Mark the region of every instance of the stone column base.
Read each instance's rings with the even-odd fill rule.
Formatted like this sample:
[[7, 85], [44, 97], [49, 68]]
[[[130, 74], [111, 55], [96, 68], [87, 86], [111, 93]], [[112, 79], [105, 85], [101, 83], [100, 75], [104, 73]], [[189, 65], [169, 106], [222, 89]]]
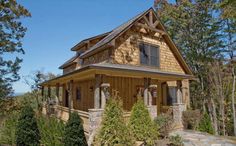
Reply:
[[90, 109], [88, 110], [89, 112], [89, 134], [88, 145], [90, 146], [92, 143], [94, 139], [94, 137], [96, 134], [98, 128], [99, 128], [102, 118], [102, 114], [104, 110], [105, 109]]
[[182, 112], [186, 110], [185, 105], [184, 103], [176, 103], [174, 104], [173, 105], [173, 114], [174, 128], [177, 129], [183, 129], [184, 125], [183, 127], [182, 116]]
[[152, 106], [147, 106], [147, 108], [149, 112], [152, 119], [153, 119], [157, 117], [157, 106], [155, 105], [150, 105]]

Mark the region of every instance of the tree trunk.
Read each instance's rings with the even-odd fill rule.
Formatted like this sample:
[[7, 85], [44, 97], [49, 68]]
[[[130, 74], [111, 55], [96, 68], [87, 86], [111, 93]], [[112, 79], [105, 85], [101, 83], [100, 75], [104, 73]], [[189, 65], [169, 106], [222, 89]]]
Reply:
[[212, 107], [213, 117], [213, 124], [215, 132], [215, 135], [218, 135], [218, 127], [217, 120], [216, 107], [213, 99], [211, 98]]
[[234, 94], [235, 96], [235, 77], [234, 66], [232, 69], [233, 77], [233, 81], [232, 94], [232, 104], [233, 118], [234, 130], [234, 134], [236, 137], [236, 124], [235, 111]]

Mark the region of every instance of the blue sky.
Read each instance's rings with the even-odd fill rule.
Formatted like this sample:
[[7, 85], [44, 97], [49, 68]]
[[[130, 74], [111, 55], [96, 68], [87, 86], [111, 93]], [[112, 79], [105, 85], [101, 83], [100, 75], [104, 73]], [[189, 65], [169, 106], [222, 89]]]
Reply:
[[56, 74], [60, 74], [63, 72], [57, 68], [73, 55], [73, 52], [69, 49], [81, 40], [101, 33], [109, 31], [141, 12], [153, 6], [153, 0], [36, 0], [17, 0], [21, 4], [31, 12], [32, 16], [31, 18], [22, 19], [23, 25], [27, 27], [27, 32], [23, 40], [23, 46], [26, 53], [23, 57], [24, 60], [20, 71], [20, 75], [22, 79], [14, 84], [13, 87], [16, 93], [30, 91], [29, 87], [24, 82], [23, 77], [33, 73], [36, 70], [42, 70], [45, 72], [51, 72]]

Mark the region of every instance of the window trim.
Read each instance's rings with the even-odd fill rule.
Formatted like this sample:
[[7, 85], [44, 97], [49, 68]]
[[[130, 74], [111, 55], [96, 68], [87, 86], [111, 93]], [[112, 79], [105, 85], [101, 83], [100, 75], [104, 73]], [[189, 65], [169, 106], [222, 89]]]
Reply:
[[[145, 66], [152, 67], [160, 69], [161, 64], [160, 61], [160, 46], [155, 44], [145, 42], [141, 41], [138, 43], [139, 53], [139, 61], [140, 65]], [[151, 59], [148, 60], [148, 64], [143, 64], [141, 61], [141, 56], [140, 45], [142, 44], [152, 46], [157, 48], [157, 54], [158, 52], [157, 57], [158, 55], [157, 62], [157, 66], [153, 65], [151, 65]], [[149, 52], [148, 57], [151, 57], [150, 52], [151, 51], [149, 48], [148, 54]]]

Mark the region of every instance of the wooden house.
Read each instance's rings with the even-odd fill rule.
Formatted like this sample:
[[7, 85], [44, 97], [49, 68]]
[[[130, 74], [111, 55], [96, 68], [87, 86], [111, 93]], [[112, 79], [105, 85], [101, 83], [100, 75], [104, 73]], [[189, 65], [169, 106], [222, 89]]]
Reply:
[[[123, 102], [123, 107], [126, 112], [124, 116], [128, 118], [130, 110], [136, 101], [138, 96], [142, 97], [150, 112], [153, 117], [163, 112], [165, 112], [172, 107], [177, 107], [177, 111], [184, 110], [189, 104], [189, 80], [193, 78], [193, 74], [186, 63], [179, 50], [169, 36], [163, 25], [159, 20], [154, 10], [151, 8], [134, 17], [111, 31], [83, 40], [70, 49], [76, 53], [75, 55], [59, 67], [63, 70], [63, 75], [47, 81], [41, 84], [44, 96], [50, 97], [50, 90], [53, 86], [56, 90], [56, 94], [59, 99], [58, 103], [55, 107], [57, 116], [65, 120], [67, 119], [69, 110], [78, 112], [84, 121], [85, 132], [89, 135], [92, 135], [94, 130], [99, 124], [99, 119], [108, 98], [111, 98], [111, 91], [117, 91]], [[175, 115], [177, 120], [182, 115]]]

